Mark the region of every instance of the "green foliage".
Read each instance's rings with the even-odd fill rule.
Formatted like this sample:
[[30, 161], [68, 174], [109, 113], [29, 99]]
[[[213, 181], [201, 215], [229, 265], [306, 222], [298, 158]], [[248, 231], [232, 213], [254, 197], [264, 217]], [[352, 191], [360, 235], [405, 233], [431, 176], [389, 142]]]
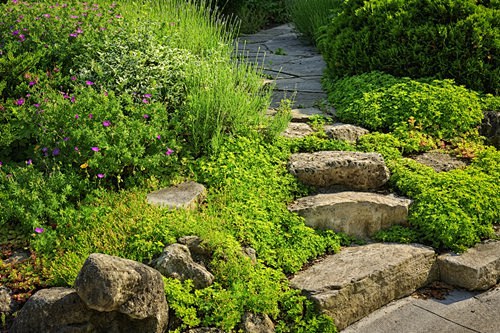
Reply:
[[437, 248], [448, 248], [460, 252], [473, 245], [483, 239], [491, 236], [493, 232], [492, 225], [497, 222], [500, 217], [500, 187], [497, 181], [500, 174], [499, 164], [500, 158], [500, 153], [493, 148], [489, 148], [478, 155], [466, 169], [458, 169], [448, 172], [436, 173], [431, 168], [423, 166], [411, 160], [403, 159], [390, 164], [392, 174], [391, 183], [404, 194], [412, 198], [414, 202], [410, 208], [409, 220], [411, 225], [417, 231], [419, 238]]
[[382, 230], [378, 232], [374, 235], [374, 239], [381, 242], [394, 242], [407, 244], [408, 243], [416, 243], [418, 240], [418, 234], [415, 230], [405, 227], [397, 225], [399, 226], [394, 226], [386, 230]]
[[500, 38], [500, 8], [494, 3], [477, 5], [474, 0], [459, 0], [455, 1], [443, 0], [426, 1], [414, 0], [383, 0], [371, 1], [353, 0], [342, 2], [342, 8], [337, 16], [333, 17], [319, 39], [319, 45], [328, 65], [329, 73], [336, 78], [378, 70], [397, 76], [408, 76], [413, 78], [434, 77], [441, 79], [453, 79], [459, 84], [465, 85], [469, 88], [498, 95], [500, 68], [497, 57]]
[[476, 93], [456, 85], [451, 80], [426, 80], [417, 81], [405, 78], [397, 79], [389, 75], [378, 72], [373, 72], [346, 78], [329, 85], [329, 99], [336, 105], [337, 115], [342, 121], [356, 124], [372, 130], [383, 131], [391, 131], [399, 138], [408, 142], [412, 141], [413, 150], [419, 150], [417, 146], [433, 147], [433, 140], [450, 140], [456, 137], [477, 137], [477, 127], [481, 122], [483, 115], [480, 100]]
[[342, 7], [342, 0], [287, 0], [286, 3], [292, 21], [297, 29], [301, 33], [312, 42], [316, 44], [316, 39], [320, 36], [321, 28], [331, 22], [332, 18], [336, 16]]

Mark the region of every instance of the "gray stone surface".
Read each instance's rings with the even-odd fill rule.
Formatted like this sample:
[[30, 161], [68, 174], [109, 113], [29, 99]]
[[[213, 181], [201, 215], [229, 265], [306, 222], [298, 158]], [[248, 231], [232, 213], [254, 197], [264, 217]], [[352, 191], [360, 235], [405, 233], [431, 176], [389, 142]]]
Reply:
[[87, 258], [75, 281], [75, 289], [82, 300], [91, 309], [103, 312], [115, 311], [125, 315], [132, 319], [142, 321], [142, 331], [153, 332], [163, 332], [168, 323], [168, 307], [165, 297], [163, 280], [161, 274], [149, 266], [130, 260], [102, 254], [94, 253]]
[[459, 168], [462, 169], [468, 165], [463, 161], [446, 153], [434, 152], [426, 152], [426, 153], [419, 155], [414, 158], [417, 162], [433, 168], [437, 172], [444, 172]]
[[440, 278], [442, 281], [455, 286], [471, 290], [486, 290], [496, 285], [500, 280], [500, 241], [493, 241], [491, 242], [479, 244], [460, 255], [452, 254], [443, 254], [438, 257], [438, 261], [440, 273]]
[[214, 276], [203, 266], [195, 262], [192, 258], [188, 247], [181, 244], [173, 244], [166, 247], [160, 257], [154, 261], [152, 265], [155, 268], [165, 276], [175, 278], [183, 281], [189, 279], [193, 281], [193, 286], [198, 289], [207, 287], [214, 282]]
[[305, 184], [320, 187], [327, 187], [335, 185], [342, 185], [353, 189], [364, 190], [376, 189], [384, 185], [388, 180], [390, 175], [381, 154], [338, 151], [322, 151], [313, 153], [303, 153], [293, 154], [290, 159], [288, 166], [289, 171]]
[[269, 317], [265, 314], [255, 314], [250, 312], [246, 312], [243, 316], [241, 326], [242, 330], [246, 333], [273, 333], [275, 330], [274, 324]]
[[341, 333], [436, 333], [498, 333], [500, 325], [500, 287], [480, 294], [458, 290], [454, 290], [442, 300], [417, 298], [412, 296], [395, 301], [380, 309], [341, 331]]
[[250, 247], [243, 247], [242, 250], [244, 255], [248, 257], [254, 265], [255, 264], [257, 263], [257, 255], [256, 250]]
[[332, 125], [325, 125], [325, 132], [327, 136], [333, 139], [339, 140], [343, 140], [352, 143], [356, 143], [359, 138], [364, 135], [369, 133], [368, 130], [358, 126], [347, 124], [340, 123], [336, 123]]
[[377, 243], [368, 245], [341, 249], [340, 253], [328, 256], [321, 261], [316, 263], [294, 276], [290, 282], [292, 287], [303, 291], [318, 307], [322, 312], [333, 318], [337, 328], [342, 329], [395, 299], [410, 295], [417, 289], [436, 279], [437, 275], [437, 270], [435, 266], [435, 254], [433, 249], [418, 245], [384, 244]]
[[203, 265], [204, 267], [208, 267], [212, 257], [212, 252], [203, 244], [203, 240], [197, 236], [192, 235], [188, 236], [183, 236], [178, 239], [178, 243], [187, 246], [191, 255], [192, 259], [197, 263]]
[[487, 111], [484, 113], [484, 117], [481, 125], [479, 131], [481, 135], [486, 137], [488, 144], [492, 145], [498, 149], [500, 149], [500, 112], [496, 110], [495, 111]]
[[192, 181], [188, 181], [177, 185], [147, 194], [147, 199], [148, 203], [162, 207], [167, 207], [173, 209], [183, 208], [190, 209], [194, 209], [198, 204], [204, 200], [206, 193], [206, 188], [201, 184]]
[[292, 203], [289, 207], [290, 210], [297, 213], [305, 218], [305, 224], [313, 228], [326, 229], [330, 229], [338, 232], [342, 232], [355, 237], [366, 239], [371, 237], [377, 232], [395, 225], [407, 225], [408, 210], [411, 200], [402, 198], [398, 198], [390, 195], [384, 195], [375, 193], [346, 191], [337, 193], [322, 194], [301, 198]]
[[306, 136], [310, 135], [314, 133], [313, 129], [307, 124], [305, 123], [298, 123], [290, 122], [288, 125], [287, 129], [282, 133], [282, 136], [292, 139], [302, 138]]
[[[307, 107], [309, 108], [304, 108], [292, 109], [291, 112], [291, 122], [300, 123], [305, 123], [309, 121], [313, 116], [321, 116], [327, 118], [331, 118], [331, 114], [323, 112], [323, 111], [315, 107]], [[274, 109], [270, 109], [266, 112], [268, 116], [273, 116], [278, 112]]]

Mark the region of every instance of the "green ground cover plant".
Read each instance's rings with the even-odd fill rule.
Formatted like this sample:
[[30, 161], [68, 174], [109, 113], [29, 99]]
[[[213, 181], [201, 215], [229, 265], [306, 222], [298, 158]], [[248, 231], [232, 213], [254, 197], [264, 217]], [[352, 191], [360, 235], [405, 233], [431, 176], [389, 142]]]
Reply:
[[327, 62], [329, 73], [337, 79], [347, 75], [355, 75], [377, 70], [401, 77], [406, 76], [413, 78], [430, 77], [441, 79], [454, 79], [457, 83], [478, 91], [498, 95], [499, 80], [500, 76], [498, 58], [500, 34], [499, 10], [500, 6], [497, 1], [487, 1], [461, 0], [453, 1], [443, 0], [427, 1], [413, 0], [409, 1], [397, 0], [365, 1], [353, 0], [342, 2], [341, 10], [322, 31], [318, 44]]

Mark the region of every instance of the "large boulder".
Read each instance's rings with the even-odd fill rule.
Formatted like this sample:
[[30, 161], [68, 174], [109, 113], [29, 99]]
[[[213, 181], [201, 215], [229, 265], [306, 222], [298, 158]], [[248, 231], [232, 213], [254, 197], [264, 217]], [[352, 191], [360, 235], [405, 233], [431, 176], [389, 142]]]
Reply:
[[140, 320], [142, 332], [163, 332], [168, 325], [168, 306], [165, 297], [163, 279], [160, 273], [149, 266], [130, 260], [98, 253], [89, 255], [75, 281], [75, 287], [76, 291], [85, 304], [91, 309], [103, 312], [110, 312], [115, 311], [135, 320]]
[[365, 239], [371, 237], [377, 232], [395, 225], [407, 225], [408, 210], [411, 200], [388, 195], [366, 192], [354, 192], [348, 191], [345, 192], [322, 194], [301, 198], [292, 203], [289, 207], [290, 211], [295, 212], [304, 217], [306, 225], [314, 228], [325, 229], [331, 229], [337, 232], [342, 232], [352, 236]]
[[339, 253], [327, 257], [295, 275], [290, 281], [293, 288], [299, 289], [311, 299], [323, 313], [331, 317], [339, 330], [360, 319], [393, 300], [409, 295], [419, 288], [424, 286], [437, 278], [437, 270], [435, 266], [435, 254], [433, 249], [418, 245], [384, 244], [377, 243], [368, 245], [346, 248]]
[[450, 253], [439, 256], [438, 260], [440, 275], [442, 281], [455, 286], [471, 290], [486, 290], [497, 284], [500, 280], [500, 241], [491, 241], [493, 242], [479, 244], [460, 255]]
[[206, 193], [206, 188], [201, 184], [192, 181], [188, 181], [171, 187], [152, 192], [147, 195], [147, 200], [150, 204], [164, 208], [177, 209], [185, 208], [186, 209], [195, 209], [199, 203], [200, 203], [205, 199]]
[[203, 266], [195, 262], [192, 258], [189, 249], [186, 245], [178, 244], [173, 244], [166, 247], [160, 257], [153, 261], [152, 266], [155, 268], [165, 276], [178, 279], [182, 281], [187, 280], [192, 280], [195, 288], [200, 289], [207, 287], [214, 282], [214, 276]]
[[344, 151], [322, 151], [313, 153], [303, 153], [293, 154], [289, 160], [288, 169], [293, 174], [302, 182], [308, 185], [323, 187], [328, 187], [336, 185], [341, 185], [349, 188], [363, 190], [377, 189], [382, 186], [389, 180], [390, 174], [381, 155], [374, 153], [348, 152]]

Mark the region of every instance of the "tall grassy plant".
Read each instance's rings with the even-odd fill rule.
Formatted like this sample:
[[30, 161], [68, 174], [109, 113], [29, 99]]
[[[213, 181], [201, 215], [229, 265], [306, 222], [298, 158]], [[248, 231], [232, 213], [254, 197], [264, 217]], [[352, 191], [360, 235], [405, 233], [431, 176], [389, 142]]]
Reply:
[[343, 0], [287, 0], [286, 5], [291, 19], [297, 29], [301, 33], [312, 42], [315, 43], [320, 33], [321, 27], [326, 26], [331, 21], [333, 17], [337, 15], [341, 7]]

